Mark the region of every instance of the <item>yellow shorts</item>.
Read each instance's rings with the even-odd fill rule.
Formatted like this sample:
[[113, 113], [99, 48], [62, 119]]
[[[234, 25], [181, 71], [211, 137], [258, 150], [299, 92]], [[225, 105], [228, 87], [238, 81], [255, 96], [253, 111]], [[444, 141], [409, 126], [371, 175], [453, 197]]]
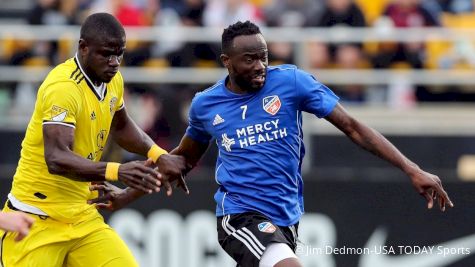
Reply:
[[[78, 266], [95, 267], [103, 266], [112, 267], [133, 267], [138, 265], [130, 251], [125, 244], [114, 230], [104, 222], [101, 215], [98, 213], [92, 219], [78, 223], [70, 224], [57, 221], [50, 218], [42, 219], [39, 216], [31, 215], [35, 220], [30, 232], [21, 242], [14, 242], [15, 234], [8, 232], [2, 235], [2, 262], [4, 267], [74, 267]], [[3, 211], [7, 212], [11, 210], [6, 205]]]

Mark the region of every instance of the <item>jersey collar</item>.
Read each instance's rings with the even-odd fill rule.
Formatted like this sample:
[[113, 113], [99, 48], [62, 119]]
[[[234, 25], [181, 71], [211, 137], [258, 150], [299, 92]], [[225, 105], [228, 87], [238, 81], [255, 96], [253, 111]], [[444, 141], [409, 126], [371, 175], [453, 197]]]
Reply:
[[84, 76], [87, 84], [89, 87], [100, 101], [104, 100], [105, 97], [107, 92], [105, 83], [101, 83], [99, 86], [95, 86], [91, 79], [90, 79], [86, 73], [83, 69], [78, 59], [78, 56], [76, 52], [74, 59], [75, 62], [79, 68], [81, 72]]

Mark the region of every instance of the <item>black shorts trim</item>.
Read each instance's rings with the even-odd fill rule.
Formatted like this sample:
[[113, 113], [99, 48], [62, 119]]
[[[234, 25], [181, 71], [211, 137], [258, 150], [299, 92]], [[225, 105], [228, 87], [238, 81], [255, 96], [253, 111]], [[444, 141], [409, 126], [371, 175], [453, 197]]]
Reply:
[[259, 262], [267, 246], [271, 243], [286, 243], [295, 252], [297, 244], [297, 230], [298, 224], [286, 227], [278, 226], [271, 222], [271, 220], [264, 215], [257, 212], [246, 212], [246, 213], [226, 215], [217, 218], [218, 240], [221, 246], [238, 264], [238, 266], [255, 267], [259, 267]]
[[25, 211], [19, 209], [14, 206], [13, 205], [10, 200], [7, 200], [6, 203], [7, 203], [7, 207], [12, 210], [15, 211], [19, 211], [25, 213], [26, 213], [37, 216], [41, 219], [44, 220], [45, 220], [50, 216], [45, 215], [41, 215]]

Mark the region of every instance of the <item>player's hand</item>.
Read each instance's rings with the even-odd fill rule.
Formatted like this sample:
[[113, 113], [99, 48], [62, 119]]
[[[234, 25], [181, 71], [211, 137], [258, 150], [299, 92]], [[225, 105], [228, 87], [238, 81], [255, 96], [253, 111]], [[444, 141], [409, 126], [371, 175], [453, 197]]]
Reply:
[[31, 227], [35, 220], [30, 216], [22, 212], [13, 211], [11, 212], [0, 212], [0, 228], [6, 231], [18, 233], [16, 237], [15, 236], [15, 241], [20, 241], [28, 234]]
[[183, 156], [167, 154], [161, 155], [156, 164], [157, 164], [159, 171], [162, 175], [161, 179], [162, 183], [166, 190], [167, 196], [171, 195], [173, 190], [171, 183], [176, 180], [177, 182], [177, 187], [181, 187], [187, 194], [189, 194], [189, 190], [186, 183], [184, 179], [184, 174], [187, 168], [185, 159]]
[[97, 209], [107, 209], [112, 211], [117, 210], [122, 208], [132, 201], [127, 195], [126, 190], [122, 189], [111, 184], [107, 182], [99, 183], [91, 184], [90, 189], [92, 191], [98, 191], [98, 197], [93, 199], [88, 200], [88, 204], [95, 204]]
[[427, 201], [429, 210], [434, 206], [434, 201], [438, 201], [439, 207], [444, 212], [447, 204], [450, 207], [454, 207], [454, 206], [448, 195], [443, 188], [441, 181], [438, 176], [429, 173], [422, 170], [418, 170], [415, 174], [411, 175], [412, 184], [420, 195], [424, 197]]
[[158, 192], [161, 184], [160, 180], [161, 174], [155, 169], [151, 167], [152, 164], [150, 160], [145, 161], [147, 162], [139, 161], [134, 161], [125, 163], [120, 165], [119, 170], [119, 180], [128, 186], [146, 193]]

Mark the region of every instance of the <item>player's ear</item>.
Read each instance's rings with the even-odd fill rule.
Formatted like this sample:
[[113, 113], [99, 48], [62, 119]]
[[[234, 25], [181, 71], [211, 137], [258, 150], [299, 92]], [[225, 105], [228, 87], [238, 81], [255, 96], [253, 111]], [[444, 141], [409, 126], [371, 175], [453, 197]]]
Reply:
[[88, 50], [87, 41], [81, 38], [80, 40], [79, 38], [78, 50], [79, 50], [81, 54], [86, 53], [87, 53]]
[[229, 56], [223, 53], [223, 54], [220, 55], [220, 57], [221, 61], [224, 66], [224, 67], [228, 68], [230, 63], [229, 62], [230, 59]]

